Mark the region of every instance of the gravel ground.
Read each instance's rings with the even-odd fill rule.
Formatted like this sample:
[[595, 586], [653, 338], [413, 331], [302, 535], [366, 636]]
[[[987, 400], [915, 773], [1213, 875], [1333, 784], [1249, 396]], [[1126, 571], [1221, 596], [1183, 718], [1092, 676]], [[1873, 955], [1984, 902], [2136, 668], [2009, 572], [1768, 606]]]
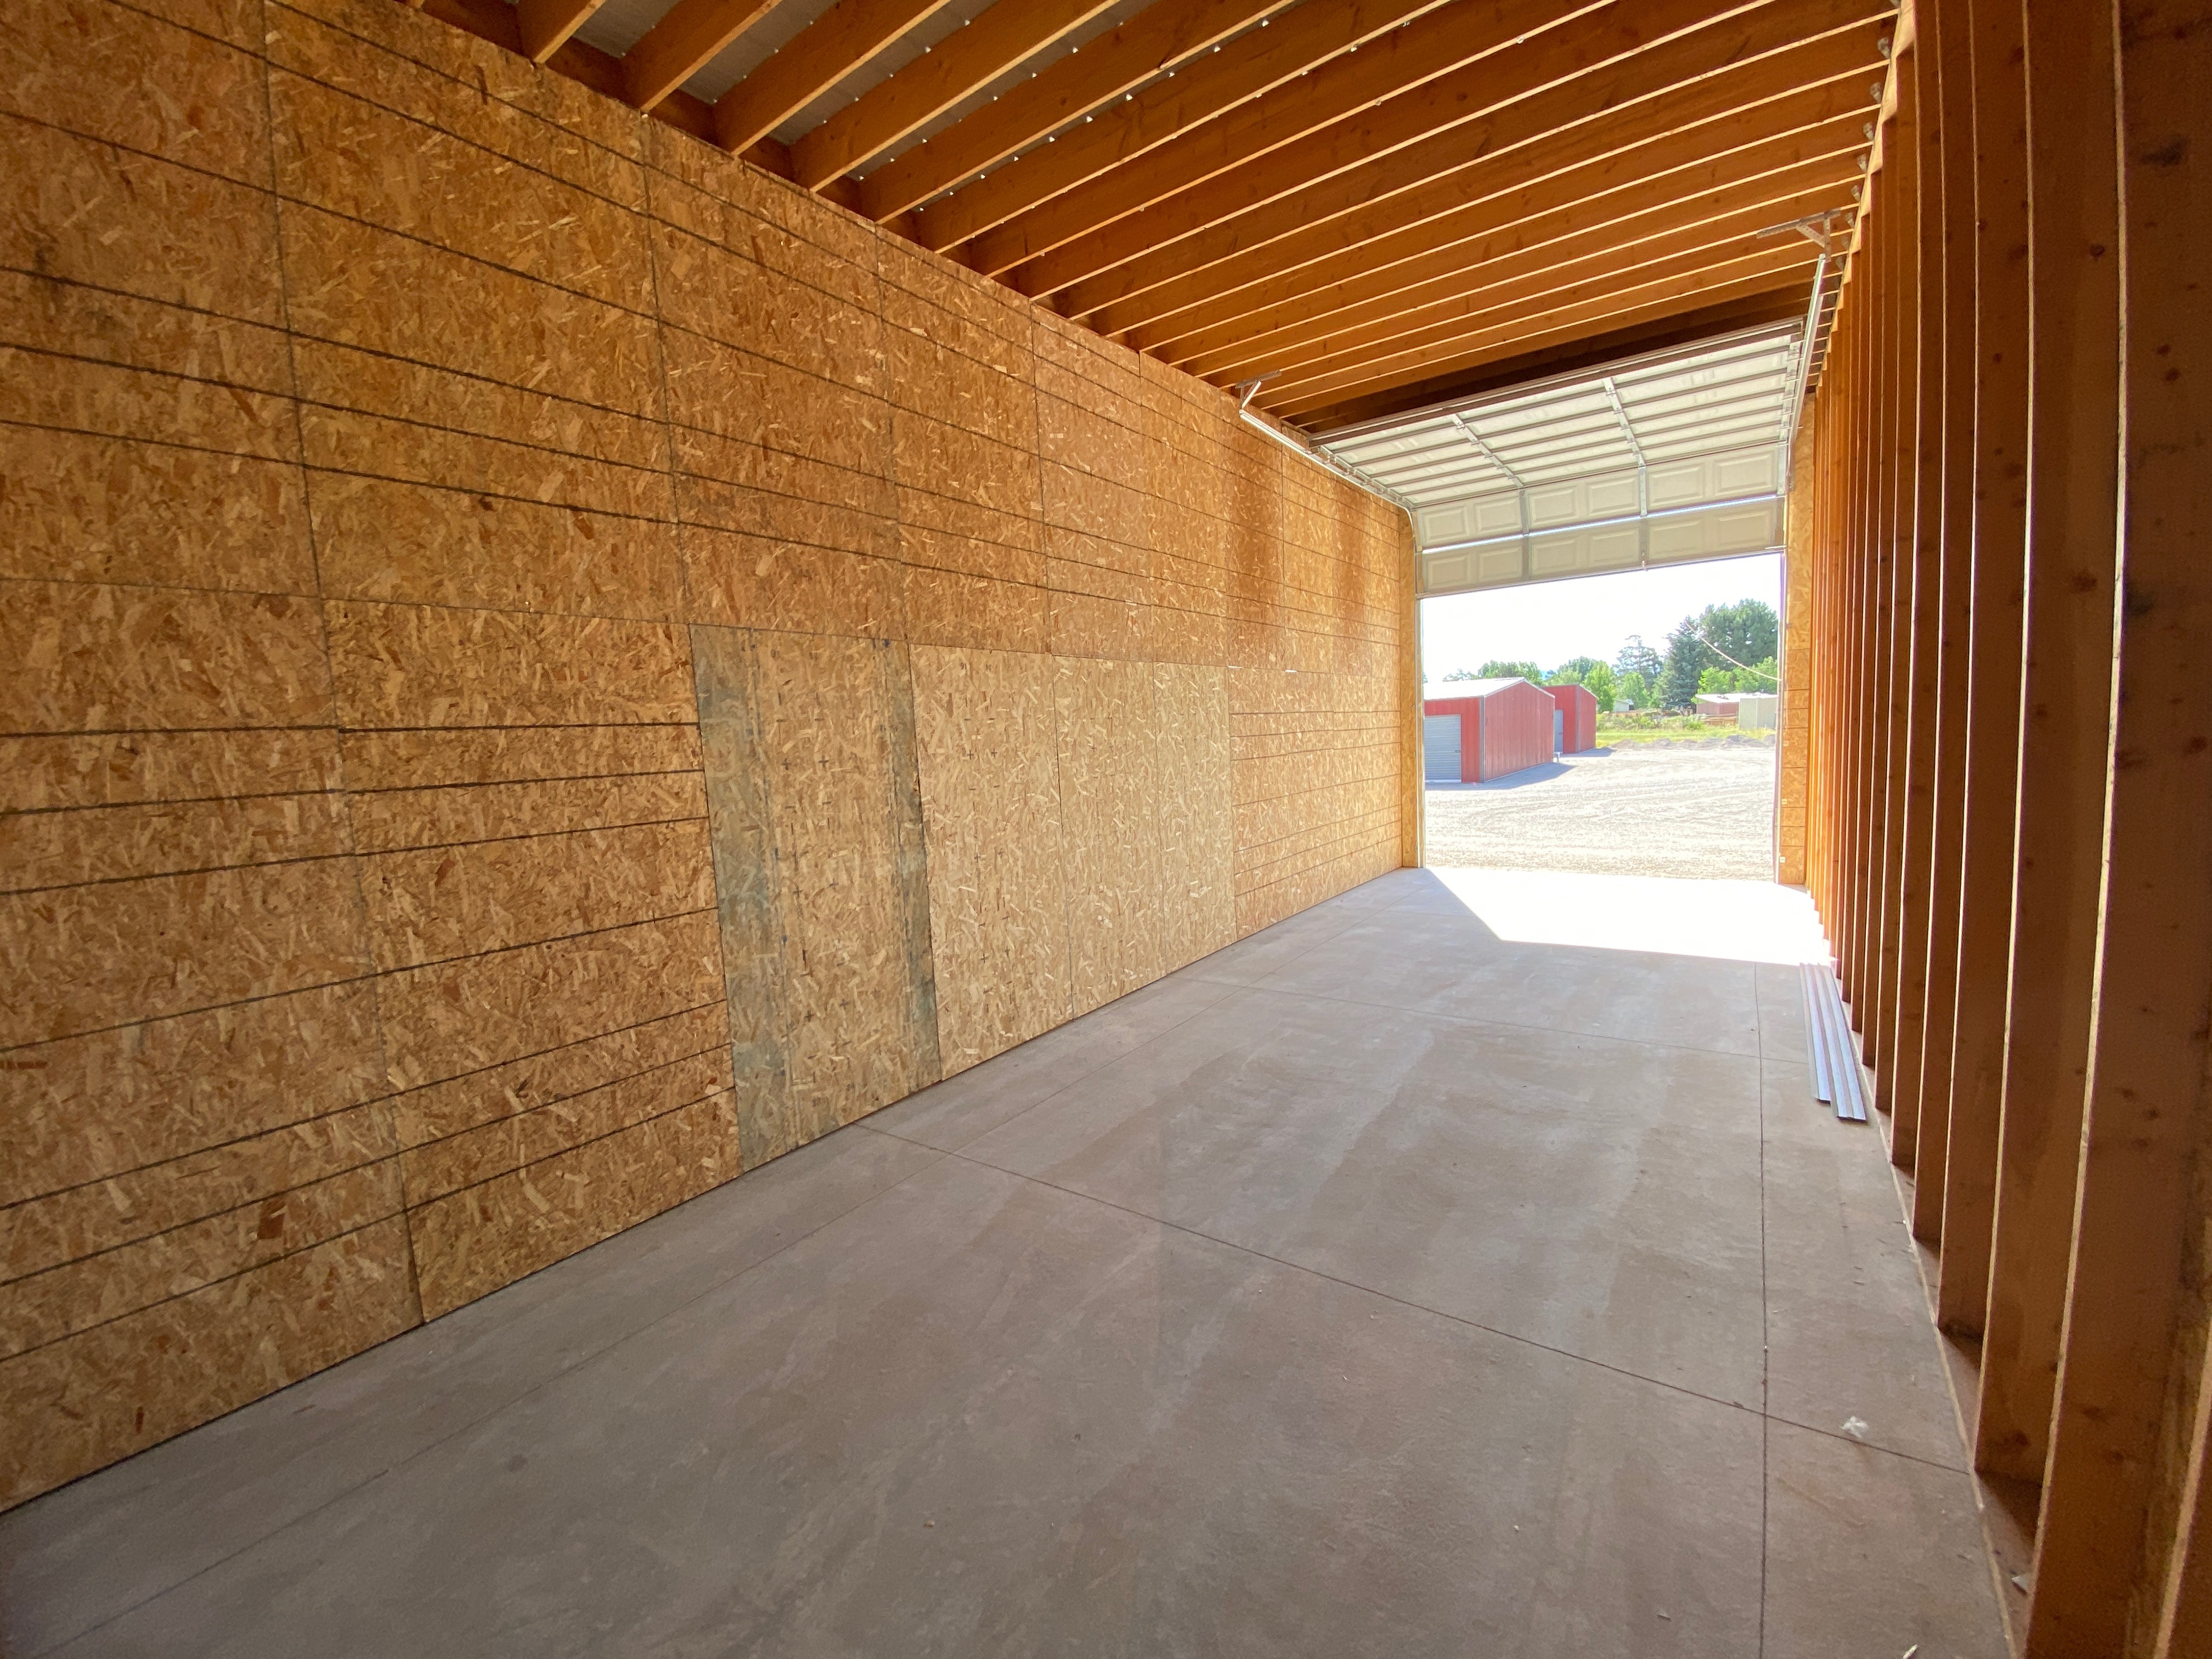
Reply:
[[1576, 755], [1483, 784], [1427, 787], [1426, 859], [1430, 865], [1692, 878], [1772, 878], [1771, 820], [1776, 751], [1771, 743], [1733, 738], [1698, 744], [1625, 746]]

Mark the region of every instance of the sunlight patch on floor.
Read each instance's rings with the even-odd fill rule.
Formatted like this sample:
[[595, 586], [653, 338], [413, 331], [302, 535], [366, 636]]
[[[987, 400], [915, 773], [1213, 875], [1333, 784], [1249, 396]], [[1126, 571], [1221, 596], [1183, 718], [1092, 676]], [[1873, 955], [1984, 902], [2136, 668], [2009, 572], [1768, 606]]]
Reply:
[[1431, 867], [1429, 873], [1502, 940], [1789, 964], [1828, 958], [1827, 945], [1806, 892], [1771, 882]]

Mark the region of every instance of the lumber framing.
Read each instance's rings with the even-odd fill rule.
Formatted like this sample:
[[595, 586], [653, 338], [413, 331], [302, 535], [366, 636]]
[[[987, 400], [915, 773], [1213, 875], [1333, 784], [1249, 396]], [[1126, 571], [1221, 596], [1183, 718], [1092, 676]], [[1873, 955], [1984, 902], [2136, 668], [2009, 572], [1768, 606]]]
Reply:
[[951, 0], [840, 0], [751, 72], [726, 90], [713, 105], [715, 137], [725, 147], [741, 153], [762, 140], [909, 30], [924, 24], [950, 4]]
[[[1534, 270], [1561, 271], [1611, 253], [1636, 255], [1639, 262], [1741, 235], [1754, 236], [1773, 224], [1846, 206], [1860, 171], [1852, 150], [1841, 150], [1684, 199], [1669, 190], [1655, 207], [1593, 196], [1440, 255], [1411, 264], [1400, 273], [1405, 283], [1362, 303], [1340, 303], [1214, 353], [1181, 360], [1180, 366], [1206, 378], [1224, 380], [1272, 372], [1365, 339], [1389, 337], [1377, 330], [1413, 331], [1433, 310]], [[1840, 144], [1856, 134], [1838, 131], [1828, 136]]]
[[1079, 120], [1191, 56], [1206, 51], [1280, 5], [1283, 0], [1158, 0], [1127, 22], [1054, 64], [959, 122], [872, 173], [861, 186], [860, 210], [879, 223], [889, 220]]
[[[1709, 157], [1706, 145], [1648, 145], [1551, 173], [1532, 185], [1486, 196], [1431, 224], [1383, 236], [1288, 276], [1231, 294], [1125, 335], [1128, 343], [1205, 376], [1234, 365], [1220, 356], [1238, 343], [1260, 343], [1316, 326], [1337, 313], [1381, 299], [1528, 244], [1547, 217], [1568, 231], [1622, 219], [1833, 157], [1849, 155], [1854, 178], [1862, 170], [1865, 149], [1859, 109], [1808, 125], [1796, 125], [1800, 115], [1825, 110], [1826, 103], [1792, 100], [1756, 126], [1732, 118], [1733, 131], [1714, 138], [1750, 136]], [[1778, 133], [1770, 123], [1791, 123]]]
[[772, 9], [779, 0], [679, 0], [622, 58], [627, 100], [641, 109], [650, 110]]
[[791, 145], [793, 179], [809, 189], [820, 187], [860, 167], [1054, 40], [1109, 9], [1112, 0], [999, 0], [997, 3]]
[[[1327, 139], [1372, 106], [1380, 106], [1371, 118], [1425, 131], [1456, 118], [1475, 74], [1495, 75], [1497, 65], [1474, 67], [1531, 32], [1540, 33], [1570, 16], [1588, 0], [1486, 0], [1429, 12], [1356, 52], [1346, 52], [1158, 149], [1140, 161], [1103, 175], [975, 240], [968, 250], [975, 268], [996, 275], [1025, 266], [1010, 280], [1032, 298], [1049, 295], [1170, 237], [1196, 208], [1178, 195], [1227, 175], [1221, 191], [1276, 191], [1276, 181], [1298, 162], [1276, 155], [1263, 166], [1259, 160], [1308, 138]], [[1710, 6], [1722, 0], [1664, 0], [1670, 6]]]
[[604, 0], [519, 0], [515, 12], [521, 53], [535, 63], [544, 64], [572, 37], [577, 28], [599, 9]]
[[[1067, 315], [1102, 314], [1099, 325], [1116, 332], [1160, 313], [1152, 307], [1107, 308], [1268, 242], [1510, 155], [1516, 149], [1583, 127], [1565, 154], [1579, 160], [1612, 152], [1802, 86], [1802, 65], [1764, 66], [1757, 60], [1807, 45], [1782, 9], [1770, 9], [1681, 32], [1647, 50], [1623, 49], [1589, 70], [1580, 68], [1567, 35], [1538, 36], [1468, 75], [1424, 90], [1430, 107], [1452, 93], [1473, 105], [1462, 118], [1399, 143], [1410, 112], [1382, 111], [1344, 121], [1289, 146], [1265, 163], [1215, 180], [1016, 270], [1012, 280], [1024, 293], [1049, 295]], [[1828, 63], [1821, 80], [1879, 60], [1870, 0], [1791, 0], [1806, 7], [1794, 19], [1864, 27], [1858, 50], [1814, 52]], [[1417, 218], [1448, 210], [1476, 186], [1464, 178], [1408, 206]], [[1737, 70], [1723, 86], [1699, 89], [1698, 82]]]

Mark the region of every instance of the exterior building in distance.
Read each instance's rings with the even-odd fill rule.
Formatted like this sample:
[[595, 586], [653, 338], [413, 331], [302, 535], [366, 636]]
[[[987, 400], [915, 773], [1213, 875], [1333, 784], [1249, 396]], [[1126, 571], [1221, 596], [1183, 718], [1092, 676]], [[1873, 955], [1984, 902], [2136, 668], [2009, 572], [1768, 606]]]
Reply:
[[1485, 781], [1553, 760], [1559, 707], [1547, 690], [1518, 677], [1456, 683], [1452, 696], [1424, 701], [1425, 778], [1427, 782]]

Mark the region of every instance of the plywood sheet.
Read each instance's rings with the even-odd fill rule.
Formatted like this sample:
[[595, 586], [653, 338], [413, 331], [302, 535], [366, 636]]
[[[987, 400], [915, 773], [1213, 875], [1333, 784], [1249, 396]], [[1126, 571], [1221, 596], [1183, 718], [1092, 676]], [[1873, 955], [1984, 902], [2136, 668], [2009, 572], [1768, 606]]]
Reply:
[[384, 975], [376, 988], [390, 1085], [394, 1090], [411, 1089], [707, 1005], [720, 996], [720, 952], [713, 912], [700, 912]]
[[951, 1075], [1068, 1018], [1068, 935], [1054, 712], [1054, 666], [1050, 658], [1031, 653], [916, 646], [913, 653], [915, 714], [943, 1069]]
[[544, 1160], [410, 1209], [408, 1219], [424, 1317], [435, 1317], [734, 1177], [740, 1170], [734, 1114], [728, 1094], [685, 1103]]
[[1225, 672], [1218, 667], [1162, 664], [1152, 667], [1158, 772], [1157, 799], [1161, 842], [1161, 969], [1170, 971], [1224, 947], [1236, 937], [1233, 896], [1234, 819], [1231, 794], [1231, 742]]
[[692, 722], [695, 718], [687, 646], [680, 626], [653, 623], [412, 605], [334, 603], [327, 605], [330, 660], [343, 725], [354, 728]]
[[[326, 1118], [383, 1092], [373, 995], [366, 981], [356, 981], [170, 1018], [147, 1021], [16, 1050], [0, 1073], [0, 1139], [9, 1152], [0, 1163], [0, 1206], [116, 1177], [206, 1148], [247, 1139], [291, 1123]], [[143, 1200], [124, 1194], [114, 1206], [125, 1217], [137, 1212]]]
[[44, 1042], [128, 1023], [290, 992], [360, 975], [368, 967], [357, 885], [349, 859], [319, 860], [73, 887], [0, 896], [0, 971], [12, 989], [0, 1014], [0, 1045]]
[[366, 856], [360, 862], [371, 954], [379, 970], [404, 968], [712, 909], [714, 890], [704, 819], [695, 818], [550, 835], [532, 835]]
[[0, 613], [0, 702], [15, 733], [329, 725], [331, 717], [329, 672], [323, 648], [320, 610], [312, 600], [283, 596], [58, 583], [27, 583], [15, 586]]
[[909, 673], [905, 648], [889, 642], [699, 629], [693, 633], [702, 709], [710, 708], [708, 784], [715, 811], [715, 856], [721, 884], [725, 974], [732, 1009], [758, 1007], [762, 1018], [733, 1017], [733, 1034], [745, 1026], [738, 1068], [739, 1131], [748, 1168], [935, 1081], [940, 1068]]
[[409, 1269], [405, 1224], [396, 1217], [1, 1362], [0, 1395], [8, 1401], [7, 1432], [0, 1437], [0, 1504], [12, 1504], [252, 1401], [398, 1334], [421, 1318]]
[[1164, 971], [1164, 932], [1168, 896], [1164, 879], [1159, 799], [1161, 769], [1152, 670], [1139, 662], [1060, 659], [1053, 685], [1058, 747], [1062, 860], [1066, 894], [1069, 1008], [1077, 1016], [1146, 983]]

